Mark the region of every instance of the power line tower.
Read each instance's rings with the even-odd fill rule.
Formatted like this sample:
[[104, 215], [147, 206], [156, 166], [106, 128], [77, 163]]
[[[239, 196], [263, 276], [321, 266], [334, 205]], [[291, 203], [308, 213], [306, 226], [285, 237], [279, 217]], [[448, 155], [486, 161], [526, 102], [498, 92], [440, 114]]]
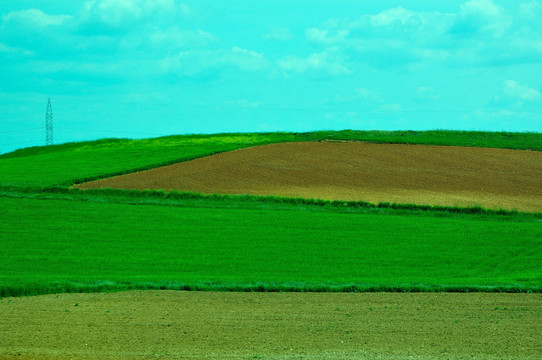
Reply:
[[46, 145], [52, 145], [53, 143], [53, 114], [52, 110], [51, 101], [49, 97], [48, 100], [45, 119], [46, 121]]

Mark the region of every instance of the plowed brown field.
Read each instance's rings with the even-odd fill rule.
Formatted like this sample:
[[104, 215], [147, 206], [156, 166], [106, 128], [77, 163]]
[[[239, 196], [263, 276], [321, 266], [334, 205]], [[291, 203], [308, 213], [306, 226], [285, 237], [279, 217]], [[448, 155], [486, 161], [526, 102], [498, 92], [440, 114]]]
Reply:
[[83, 189], [109, 187], [114, 188], [180, 190], [207, 193], [270, 195], [311, 198], [423, 204], [458, 206], [482, 206], [488, 208], [516, 209], [522, 211], [542, 211], [542, 152], [499, 149], [438, 146], [388, 144], [372, 144], [356, 142], [300, 142], [296, 143], [283, 143], [253, 147], [207, 157], [147, 171], [100, 180], [79, 185]]
[[465, 294], [329, 293], [218, 293], [204, 292], [142, 291], [114, 293], [49, 295], [23, 298], [7, 298], [0, 300], [0, 359], [7, 359], [250, 359], [511, 359], [542, 359], [542, 294], [491, 294], [477, 293]]

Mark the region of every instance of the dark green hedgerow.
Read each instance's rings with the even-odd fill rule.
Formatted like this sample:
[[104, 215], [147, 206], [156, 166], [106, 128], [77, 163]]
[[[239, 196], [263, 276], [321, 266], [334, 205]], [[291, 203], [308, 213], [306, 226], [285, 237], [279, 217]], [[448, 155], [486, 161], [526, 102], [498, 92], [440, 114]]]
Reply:
[[114, 197], [121, 197], [133, 199], [150, 199], [162, 200], [167, 200], [170, 206], [174, 200], [211, 200], [215, 201], [278, 204], [301, 205], [319, 207], [354, 209], [384, 209], [421, 212], [431, 212], [457, 214], [498, 215], [506, 216], [527, 215], [538, 218], [542, 218], [542, 213], [522, 213], [515, 210], [497, 209], [487, 209], [479, 206], [467, 207], [409, 204], [382, 202], [375, 204], [364, 201], [352, 201], [330, 200], [298, 198], [274, 196], [207, 194], [188, 192], [156, 190], [143, 190], [115, 189], [111, 188], [80, 190], [76, 188], [68, 188], [63, 186], [41, 187], [29, 186], [25, 187], [5, 186], [0, 185], [0, 193], [32, 193], [55, 194], [68, 194], [76, 196], [88, 195]]
[[442, 292], [465, 293], [475, 292], [494, 293], [542, 293], [542, 288], [525, 287], [520, 285], [502, 286], [470, 286], [448, 285], [378, 285], [351, 283], [347, 284], [321, 283], [293, 283], [289, 282], [281, 283], [258, 282], [254, 283], [220, 283], [203, 281], [190, 283], [170, 282], [124, 282], [101, 281], [88, 283], [74, 282], [43, 284], [22, 284], [18, 286], [0, 286], [0, 298], [63, 293], [86, 293], [109, 292], [136, 290], [161, 290], [194, 291], [241, 292], [346, 292], [350, 293], [375, 292], [413, 293], [428, 292]]
[[[376, 204], [364, 201], [353, 201], [331, 200], [313, 199], [273, 196], [239, 195], [217, 194], [206, 194], [191, 192], [187, 192], [155, 190], [136, 190], [114, 189], [109, 188], [105, 189], [94, 189], [84, 190], [84, 192], [98, 195], [103, 194], [112, 195], [127, 196], [137, 198], [181, 199], [208, 199], [228, 201], [228, 200], [254, 202], [303, 205], [316, 206], [323, 206], [345, 208], [372, 208], [402, 210], [443, 212], [449, 213], [468, 214], [503, 215], [517, 215], [519, 212], [515, 210], [509, 210], [503, 209], [495, 210], [483, 208], [479, 206], [469, 207], [455, 207], [449, 206], [427, 205], [407, 204], [383, 202]], [[44, 192], [67, 191], [60, 187], [58, 188], [47, 188], [43, 189]], [[536, 213], [532, 215], [536, 215], [542, 215]]]

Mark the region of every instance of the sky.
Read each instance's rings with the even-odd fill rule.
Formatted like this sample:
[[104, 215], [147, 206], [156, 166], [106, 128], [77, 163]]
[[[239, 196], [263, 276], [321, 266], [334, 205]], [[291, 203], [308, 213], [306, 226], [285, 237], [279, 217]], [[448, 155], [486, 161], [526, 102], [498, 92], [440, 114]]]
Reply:
[[177, 134], [235, 132], [300, 131], [352, 129], [361, 130], [420, 130], [437, 129], [542, 132], [542, 0], [387, 1], [324, 0], [193, 0], [0, 0], [0, 153], [45, 144], [45, 115], [47, 99], [52, 99], [55, 143], [114, 137], [141, 138]]

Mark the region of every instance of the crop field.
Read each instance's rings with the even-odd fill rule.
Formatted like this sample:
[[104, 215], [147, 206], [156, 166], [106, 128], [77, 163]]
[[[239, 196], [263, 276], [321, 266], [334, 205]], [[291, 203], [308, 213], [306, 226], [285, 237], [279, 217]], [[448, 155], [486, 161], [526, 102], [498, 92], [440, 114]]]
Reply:
[[389, 144], [369, 144], [357, 142], [299, 142], [258, 146], [216, 155], [136, 173], [79, 184], [82, 189], [95, 188], [156, 189], [191, 191], [206, 193], [269, 195], [338, 200], [424, 204], [447, 206], [479, 206], [496, 209], [500, 208], [542, 212], [542, 152], [499, 149]]
[[0, 299], [0, 332], [3, 336], [0, 346], [1, 359], [140, 359], [350, 359], [354, 360], [391, 359], [540, 359], [540, 335], [542, 331], [540, 294], [500, 294], [474, 293], [468, 294], [444, 293], [239, 293], [165, 291], [136, 291], [116, 293], [49, 295], [37, 297]]
[[[239, 359], [401, 359], [411, 357], [421, 359], [539, 359], [542, 355], [542, 237], [541, 165], [542, 134], [455, 132], [339, 132], [195, 135], [139, 140], [108, 140], [24, 149], [0, 157], [0, 359], [220, 358]], [[105, 189], [82, 190], [71, 186], [98, 179], [109, 188], [124, 175], [139, 185], [136, 189], [177, 189], [173, 192]], [[145, 175], [166, 169], [167, 177], [206, 187], [169, 186]], [[288, 183], [295, 192], [253, 191], [265, 179], [264, 187], [278, 189]], [[414, 197], [425, 189], [438, 198]], [[472, 197], [462, 202], [456, 195], [463, 191]], [[374, 197], [380, 183], [387, 190]], [[320, 191], [327, 180], [327, 194]], [[431, 164], [447, 165], [436, 170]]]

